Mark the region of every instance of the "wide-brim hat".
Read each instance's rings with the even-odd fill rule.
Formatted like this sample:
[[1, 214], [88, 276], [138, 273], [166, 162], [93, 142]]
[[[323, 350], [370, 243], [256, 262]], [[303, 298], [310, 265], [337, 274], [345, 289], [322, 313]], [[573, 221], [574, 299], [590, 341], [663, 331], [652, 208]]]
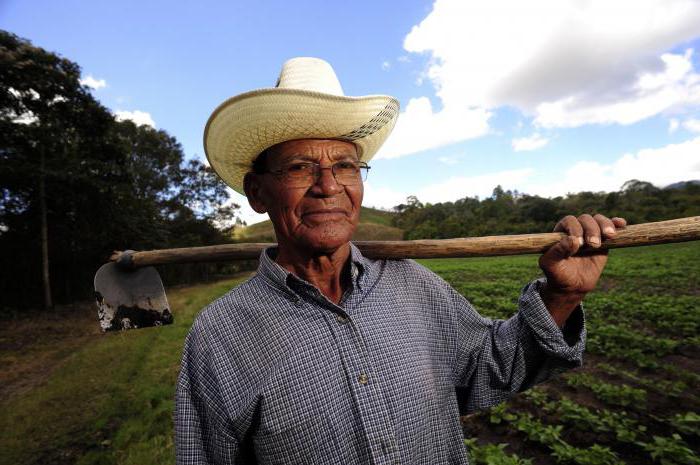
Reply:
[[383, 95], [373, 95], [357, 97], [345, 96], [333, 68], [326, 61], [316, 58], [303, 57], [290, 59], [283, 65], [276, 87], [250, 91], [230, 98], [217, 107], [209, 118], [204, 131], [204, 149], [210, 164], [217, 174], [236, 191], [244, 195], [243, 178], [252, 168], [252, 162], [263, 150], [282, 142], [299, 139], [337, 139], [353, 142], [357, 147], [359, 159], [366, 162], [372, 158], [392, 131], [399, 112], [399, 103], [394, 97]]

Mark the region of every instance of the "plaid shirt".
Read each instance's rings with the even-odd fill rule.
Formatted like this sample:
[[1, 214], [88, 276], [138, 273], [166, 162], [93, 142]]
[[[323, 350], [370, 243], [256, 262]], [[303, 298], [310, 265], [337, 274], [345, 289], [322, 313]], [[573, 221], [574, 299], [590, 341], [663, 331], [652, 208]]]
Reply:
[[326, 299], [316, 288], [280, 267], [263, 251], [257, 274], [207, 307], [197, 318], [187, 338], [177, 387], [175, 417], [177, 464], [469, 464], [458, 415], [489, 407], [559, 371], [580, 365], [586, 337], [581, 308], [576, 310], [562, 331], [553, 322], [537, 291], [542, 281], [531, 282], [523, 289], [517, 314], [505, 321], [487, 319], [479, 315], [467, 300], [436, 275], [412, 260], [369, 260], [352, 245], [351, 268], [352, 283], [338, 306]]

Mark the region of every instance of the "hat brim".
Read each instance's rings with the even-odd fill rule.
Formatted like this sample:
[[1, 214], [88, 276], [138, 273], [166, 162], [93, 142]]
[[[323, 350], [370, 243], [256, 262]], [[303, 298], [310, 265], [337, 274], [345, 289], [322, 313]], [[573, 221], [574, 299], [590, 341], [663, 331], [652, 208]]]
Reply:
[[356, 97], [337, 96], [318, 92], [283, 88], [253, 90], [230, 98], [217, 107], [208, 120], [204, 133], [204, 150], [210, 164], [223, 181], [244, 196], [243, 177], [251, 170], [253, 160], [265, 149], [282, 142], [299, 139], [339, 139], [353, 142], [358, 148], [358, 155], [361, 161], [369, 161], [376, 153], [393, 129], [399, 112], [399, 103], [394, 97], [379, 95]]

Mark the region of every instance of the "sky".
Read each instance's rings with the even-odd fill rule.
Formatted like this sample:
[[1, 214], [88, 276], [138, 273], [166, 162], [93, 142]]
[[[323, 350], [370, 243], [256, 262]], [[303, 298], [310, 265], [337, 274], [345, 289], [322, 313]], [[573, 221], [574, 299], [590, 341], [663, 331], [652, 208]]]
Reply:
[[[117, 116], [165, 130], [180, 141], [187, 158], [205, 159], [201, 137], [209, 114], [228, 97], [257, 88], [273, 87], [283, 63], [294, 56], [315, 56], [331, 62], [347, 96], [385, 94], [397, 97], [401, 104], [401, 113], [392, 135], [371, 162], [372, 169], [366, 183], [364, 205], [389, 209], [414, 194], [422, 202], [438, 203], [471, 196], [488, 197], [496, 186], [534, 195], [555, 196], [582, 191], [616, 191], [629, 179], [648, 181], [660, 187], [679, 181], [700, 179], [700, 0], [417, 0], [333, 2], [329, 1], [79, 1], [0, 0], [0, 27], [80, 64], [84, 84], [92, 88], [93, 95]], [[267, 218], [253, 213], [244, 197], [233, 193], [248, 224]]]

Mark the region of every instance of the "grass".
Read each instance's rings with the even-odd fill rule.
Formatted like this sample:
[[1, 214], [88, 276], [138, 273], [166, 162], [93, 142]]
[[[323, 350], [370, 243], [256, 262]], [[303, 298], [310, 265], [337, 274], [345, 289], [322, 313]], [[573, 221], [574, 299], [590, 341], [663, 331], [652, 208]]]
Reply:
[[172, 418], [174, 390], [184, 338], [197, 312], [207, 304], [239, 282], [242, 277], [211, 284], [172, 290], [168, 294], [175, 317], [175, 325], [93, 336], [67, 357], [47, 380], [25, 394], [11, 395], [0, 402], [3, 413], [0, 423], [0, 464], [69, 464], [172, 464], [174, 460]]
[[[699, 282], [700, 242], [611, 251], [611, 258], [597, 290], [585, 299], [589, 341], [585, 367], [555, 379], [500, 406], [497, 414], [511, 421], [493, 422], [495, 413], [484, 412], [463, 418], [463, 426], [477, 463], [591, 464], [606, 463], [697, 463], [700, 403], [696, 387], [700, 381], [699, 365], [700, 293]], [[172, 423], [173, 395], [183, 341], [197, 311], [245, 278], [238, 277], [216, 283], [168, 290], [175, 317], [175, 325], [106, 335], [94, 334], [97, 326], [92, 307], [83, 321], [69, 312], [52, 320], [27, 318], [0, 327], [0, 363], [6, 368], [0, 376], [0, 464], [171, 464], [174, 460]], [[540, 275], [535, 256], [421, 261], [463, 293], [484, 315], [505, 318], [513, 314], [522, 285]]]

